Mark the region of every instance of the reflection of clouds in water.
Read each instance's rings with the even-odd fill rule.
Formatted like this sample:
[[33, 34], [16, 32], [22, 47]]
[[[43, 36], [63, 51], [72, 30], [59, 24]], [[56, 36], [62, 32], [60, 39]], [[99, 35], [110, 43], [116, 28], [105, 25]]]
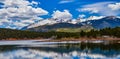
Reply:
[[[22, 50], [15, 50], [13, 51], [0, 53], [0, 59], [90, 59], [88, 58], [93, 59], [111, 59], [111, 56], [110, 58], [109, 56], [109, 58], [103, 55], [99, 54], [95, 54], [87, 53], [87, 55], [84, 51], [84, 53], [82, 52], [73, 51], [68, 53], [63, 53], [51, 52], [53, 51], [50, 52], [37, 50], [29, 49], [30, 50], [26, 50], [20, 49]], [[113, 58], [112, 59], [120, 59], [120, 55], [118, 56]]]

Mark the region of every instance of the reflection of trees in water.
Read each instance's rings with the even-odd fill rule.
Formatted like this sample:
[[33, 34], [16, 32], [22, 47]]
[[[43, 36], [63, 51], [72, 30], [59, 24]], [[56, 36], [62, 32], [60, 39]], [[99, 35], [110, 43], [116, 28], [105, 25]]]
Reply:
[[21, 48], [23, 47], [19, 47], [16, 45], [2, 45], [4, 46], [0, 46], [0, 53], [5, 52], [17, 50], [21, 49], [28, 50], [30, 48], [25, 47]]
[[20, 49], [19, 48], [14, 46], [8, 45], [2, 45], [4, 46], [0, 46], [0, 52], [4, 52], [14, 50]]
[[47, 52], [52, 51], [59, 53], [68, 53], [72, 51], [76, 51], [81, 52], [95, 54], [101, 54], [107, 56], [116, 56], [120, 54], [120, 48], [119, 44], [115, 43], [117, 44], [111, 44], [107, 45], [101, 44], [96, 44], [92, 43], [94, 44], [90, 43], [85, 44], [87, 43], [83, 43], [79, 44], [63, 44], [63, 46], [56, 47], [52, 48], [48, 47], [40, 48], [31, 48], [34, 49], [46, 51], [49, 51]]
[[101, 54], [107, 56], [115, 56], [120, 55], [120, 45], [119, 47], [120, 44], [116, 43], [117, 44], [111, 44], [107, 45], [101, 44], [87, 43], [81, 43], [79, 44], [60, 44], [60, 46], [56, 47], [29, 47], [31, 48], [26, 47], [22, 48], [23, 47], [9, 46], [0, 46], [0, 53], [8, 51], [16, 50], [23, 49], [25, 50], [30, 49], [44, 51], [48, 52], [51, 51], [58, 53], [64, 54], [62, 53], [68, 53], [73, 51], [82, 52], [88, 54], [86, 53], [90, 54], [88, 53], [93, 54]]

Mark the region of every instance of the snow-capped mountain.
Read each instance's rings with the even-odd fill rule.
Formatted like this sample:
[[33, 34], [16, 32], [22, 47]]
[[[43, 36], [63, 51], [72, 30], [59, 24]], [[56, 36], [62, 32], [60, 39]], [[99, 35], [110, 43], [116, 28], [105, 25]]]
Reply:
[[81, 23], [84, 24], [88, 24], [92, 26], [97, 29], [100, 29], [108, 27], [113, 28], [115, 27], [119, 27], [120, 25], [120, 18], [113, 16], [107, 16], [109, 17], [105, 17], [97, 20], [89, 20]]
[[52, 25], [58, 23], [67, 23], [76, 24], [77, 23], [75, 19], [75, 21], [70, 19], [59, 19], [49, 18], [51, 19], [47, 19], [41, 20], [38, 22], [25, 27], [23, 28], [29, 29], [30, 28], [34, 28], [40, 26], [48, 25]]
[[65, 23], [76, 24], [90, 20], [95, 20], [103, 18], [103, 16], [98, 17], [96, 16], [90, 16], [89, 18], [85, 18], [71, 19], [64, 19], [50, 18], [41, 20], [38, 22], [25, 27], [23, 28], [29, 29], [30, 28], [34, 28], [40, 26], [48, 25], [52, 25], [58, 23]]
[[57, 23], [58, 22], [52, 19], [44, 19], [46, 20], [42, 20], [36, 23], [30, 25], [26, 28], [32, 28], [45, 25], [49, 25]]
[[42, 20], [36, 23], [30, 25], [23, 28], [23, 29], [27, 30], [26, 29], [34, 30], [32, 31], [36, 30], [34, 31], [43, 31], [46, 30], [44, 31], [48, 30], [47, 31], [52, 29], [53, 30], [61, 28], [81, 28], [87, 25], [88, 27], [89, 25], [88, 29], [90, 27], [91, 28], [92, 27], [96, 29], [100, 29], [108, 27], [114, 28], [115, 27], [120, 26], [120, 18], [118, 17], [113, 16], [103, 17], [102, 16], [100, 17], [91, 16], [91, 17], [85, 19], [79, 18], [76, 20], [77, 19], [70, 20], [72, 19], [52, 19], [54, 18]]

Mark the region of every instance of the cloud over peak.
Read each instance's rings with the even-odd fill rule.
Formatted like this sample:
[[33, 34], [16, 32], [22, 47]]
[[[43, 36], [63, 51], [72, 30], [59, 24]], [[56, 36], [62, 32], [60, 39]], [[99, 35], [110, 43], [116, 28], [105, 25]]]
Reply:
[[52, 18], [57, 19], [63, 19], [64, 21], [64, 19], [68, 20], [72, 19], [72, 14], [67, 10], [61, 11], [57, 10], [53, 12], [52, 17]]

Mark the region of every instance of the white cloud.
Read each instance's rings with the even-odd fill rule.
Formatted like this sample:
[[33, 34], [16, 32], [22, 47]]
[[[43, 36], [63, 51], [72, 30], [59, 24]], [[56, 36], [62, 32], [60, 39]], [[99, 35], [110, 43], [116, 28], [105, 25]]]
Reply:
[[51, 25], [56, 23], [67, 22], [71, 21], [72, 17], [72, 14], [67, 10], [61, 11], [57, 10], [53, 12], [52, 17], [51, 19], [45, 19], [38, 22], [27, 27], [30, 28], [46, 25]]
[[[80, 12], [89, 12], [91, 14], [96, 13], [94, 14], [99, 14], [105, 16], [111, 16], [112, 15], [116, 16], [120, 14], [120, 12], [118, 11], [112, 10], [111, 8], [113, 7], [109, 8], [110, 6], [112, 6], [108, 4], [116, 3], [114, 2], [99, 2], [101, 3], [97, 3], [85, 5], [80, 8], [76, 9]], [[109, 5], [109, 7], [107, 6]], [[117, 6], [116, 5], [116, 7], [117, 7]], [[114, 6], [114, 8], [115, 8], [115, 7]]]
[[114, 4], [110, 4], [107, 6], [113, 10], [120, 10], [120, 3], [116, 3]]
[[26, 6], [30, 4], [27, 0], [3, 0], [1, 1], [4, 5], [4, 7], [19, 7]]
[[98, 20], [104, 18], [106, 16], [92, 16], [88, 17], [87, 18], [85, 17], [80, 17], [82, 18], [79, 17], [76, 21], [76, 23], [84, 22], [90, 20]]
[[[5, 25], [9, 27], [10, 26], [16, 25], [16, 27], [20, 27], [18, 28], [28, 25], [28, 22], [30, 24], [37, 20], [38, 20], [42, 19], [38, 16], [46, 15], [49, 13], [45, 10], [39, 7], [33, 8], [35, 7], [32, 7], [33, 4], [37, 5], [40, 4], [34, 1], [30, 2], [26, 0], [0, 0], [0, 4], [1, 3], [5, 4], [1, 6], [4, 7], [0, 9], [0, 22], [4, 23], [3, 22], [3, 21], [8, 23], [8, 25]], [[16, 20], [20, 22], [17, 24], [13, 21], [17, 21]], [[12, 23], [14, 24], [9, 25], [11, 24], [9, 24], [12, 19]]]
[[68, 10], [64, 10], [63, 12], [58, 10], [56, 11], [54, 11], [53, 15], [52, 13], [52, 18], [61, 20], [66, 21], [72, 19], [72, 15]]
[[105, 17], [106, 16], [90, 16], [90, 17], [86, 19], [88, 20], [98, 20]]
[[20, 22], [28, 24], [31, 23], [31, 24], [35, 22], [31, 20], [24, 20]]
[[70, 2], [74, 2], [74, 0], [63, 0], [59, 2], [59, 4], [70, 3]]
[[83, 11], [88, 11], [92, 13], [98, 13], [100, 11], [96, 8], [84, 8], [80, 10]]
[[31, 4], [35, 4], [36, 5], [40, 4], [40, 3], [33, 1], [32, 0]]
[[82, 14], [81, 14], [77, 17], [79, 18], [83, 18], [87, 16], [83, 14]]

